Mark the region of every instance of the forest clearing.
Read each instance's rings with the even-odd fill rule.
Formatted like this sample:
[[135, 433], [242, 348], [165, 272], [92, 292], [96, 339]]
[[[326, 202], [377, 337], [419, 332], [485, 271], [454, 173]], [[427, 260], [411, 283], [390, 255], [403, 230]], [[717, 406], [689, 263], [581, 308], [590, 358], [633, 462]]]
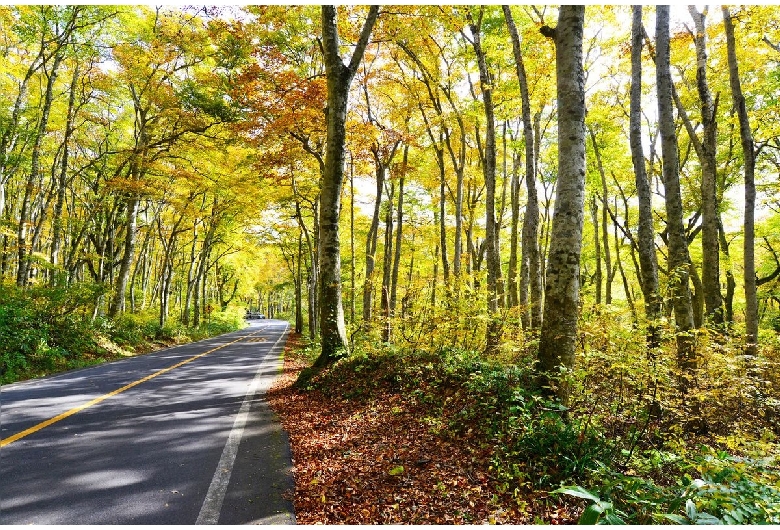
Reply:
[[775, 6], [438, 6], [8, 6], [0, 6], [0, 381], [10, 383], [240, 329], [249, 315], [288, 320], [295, 332], [288, 346], [285, 373], [268, 396], [291, 439], [296, 474], [296, 518], [303, 523], [433, 523], [780, 524], [780, 194], [780, 24]]

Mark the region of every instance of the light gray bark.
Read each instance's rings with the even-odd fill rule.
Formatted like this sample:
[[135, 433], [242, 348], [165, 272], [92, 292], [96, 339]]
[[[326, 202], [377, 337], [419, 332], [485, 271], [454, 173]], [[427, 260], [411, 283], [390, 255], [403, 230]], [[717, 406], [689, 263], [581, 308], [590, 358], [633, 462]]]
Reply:
[[534, 134], [527, 78], [524, 65], [520, 39], [509, 6], [502, 6], [512, 42], [516, 69], [520, 88], [524, 139], [527, 200], [522, 230], [522, 242], [520, 303], [529, 308], [524, 315], [525, 328], [537, 329], [541, 326], [542, 300], [541, 261], [538, 238], [539, 209], [536, 185], [536, 158]]
[[683, 373], [682, 382], [683, 391], [687, 390], [689, 371], [695, 368], [695, 356], [692, 332], [694, 325], [689, 278], [691, 265], [683, 220], [683, 211], [679, 180], [677, 142], [672, 104], [672, 84], [670, 68], [669, 23], [669, 6], [658, 5], [656, 13], [656, 41], [657, 45], [656, 78], [658, 97], [659, 127], [661, 138], [664, 187], [667, 219], [669, 276], [670, 288], [677, 332], [677, 349], [678, 363]]
[[637, 243], [641, 276], [641, 285], [644, 301], [646, 318], [648, 322], [647, 339], [648, 347], [653, 348], [660, 345], [656, 321], [661, 315], [658, 279], [658, 266], [654, 243], [655, 237], [652, 215], [652, 195], [645, 165], [641, 134], [641, 103], [642, 43], [644, 31], [642, 24], [642, 6], [636, 4], [633, 8], [631, 46], [631, 58], [632, 70], [630, 100], [630, 142], [639, 207]]
[[758, 325], [758, 312], [755, 258], [755, 203], [756, 199], [755, 178], [755, 169], [756, 159], [754, 147], [754, 143], [744, 96], [742, 91], [736, 54], [736, 45], [733, 25], [729, 9], [722, 7], [727, 43], [727, 50], [730, 82], [734, 106], [739, 120], [741, 141], [744, 160], [745, 189], [744, 238], [744, 288], [746, 304], [745, 315], [746, 326], [745, 351], [747, 355], [756, 355], [757, 351]]
[[483, 173], [486, 190], [486, 218], [485, 235], [487, 270], [487, 294], [488, 322], [485, 353], [490, 354], [497, 351], [501, 337], [501, 325], [497, 318], [499, 309], [503, 304], [498, 285], [502, 282], [499, 246], [499, 235], [495, 213], [496, 175], [496, 143], [494, 106], [492, 98], [492, 77], [487, 65], [486, 56], [481, 44], [481, 23], [483, 11], [481, 9], [476, 23], [469, 14], [470, 27], [472, 35], [472, 45], [477, 59], [480, 75], [480, 82], [486, 122], [485, 143], [483, 166]]
[[547, 268], [544, 310], [538, 354], [540, 383], [543, 388], [549, 388], [565, 405], [568, 401], [569, 391], [567, 381], [557, 379], [560, 366], [568, 370], [573, 367], [577, 341], [577, 321], [579, 309], [579, 280], [585, 193], [585, 101], [582, 39], [584, 22], [584, 5], [562, 5], [559, 12], [557, 29], [543, 28], [545, 34], [554, 38], [556, 49], [556, 64], [558, 123], [558, 177]]
[[315, 364], [319, 368], [336, 360], [348, 347], [342, 302], [339, 218], [345, 159], [344, 148], [346, 133], [345, 129], [349, 87], [362, 58], [379, 11], [379, 6], [371, 6], [359, 39], [348, 66], [342, 61], [336, 19], [337, 11], [335, 6], [322, 5], [322, 42], [326, 69], [327, 87], [327, 137], [325, 163], [325, 170], [321, 180], [321, 195], [319, 231], [319, 288], [320, 320], [322, 351]]
[[394, 316], [397, 302], [397, 292], [398, 278], [401, 254], [401, 247], [403, 231], [404, 197], [404, 189], [405, 179], [408, 163], [408, 157], [409, 145], [407, 144], [404, 148], [401, 171], [399, 178], [399, 193], [396, 216], [397, 221], [395, 246], [394, 251], [391, 284], [390, 307], [391, 316]]
[[702, 272], [701, 276], [706, 316], [716, 324], [723, 323], [723, 303], [720, 290], [719, 273], [719, 255], [716, 162], [717, 130], [716, 114], [717, 104], [713, 99], [708, 83], [706, 70], [707, 66], [706, 31], [705, 24], [707, 9], [699, 13], [695, 6], [689, 5], [689, 12], [694, 21], [695, 32], [693, 38], [695, 44], [697, 60], [696, 76], [698, 93], [701, 107], [701, 116], [703, 128], [703, 138], [697, 151], [701, 166], [702, 244]]

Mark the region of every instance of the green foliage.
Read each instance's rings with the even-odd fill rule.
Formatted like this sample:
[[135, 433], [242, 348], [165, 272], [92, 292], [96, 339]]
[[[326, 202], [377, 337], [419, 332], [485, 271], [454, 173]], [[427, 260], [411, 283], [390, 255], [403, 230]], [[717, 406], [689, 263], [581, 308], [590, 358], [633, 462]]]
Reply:
[[[656, 485], [652, 480], [620, 473], [604, 468], [600, 472], [594, 488], [599, 493], [577, 486], [566, 486], [552, 492], [582, 498], [591, 502], [581, 516], [580, 523], [591, 524], [596, 522], [610, 524], [645, 524], [665, 522], [680, 524], [780, 524], [780, 474], [774, 466], [774, 458], [757, 459], [732, 456], [724, 452], [714, 454], [698, 455], [686, 466], [701, 478], [693, 478], [687, 473], [667, 486]], [[598, 518], [602, 514], [606, 515], [604, 519]]]
[[13, 286], [0, 285], [0, 381], [7, 382], [38, 373], [79, 367], [86, 357], [99, 350], [95, 337], [90, 331], [91, 323], [87, 312], [89, 307], [103, 291], [99, 286], [84, 284], [71, 289], [59, 288], [32, 288], [24, 292]]
[[149, 313], [140, 315], [124, 314], [113, 320], [91, 317], [97, 299], [106, 292], [104, 287], [92, 284], [82, 284], [66, 287], [33, 287], [22, 290], [14, 286], [0, 284], [0, 382], [5, 383], [81, 367], [111, 359], [137, 350], [147, 351], [163, 344], [188, 342], [240, 329], [245, 324], [237, 310], [214, 314], [198, 328], [187, 328], [173, 321], [160, 328], [156, 314]]

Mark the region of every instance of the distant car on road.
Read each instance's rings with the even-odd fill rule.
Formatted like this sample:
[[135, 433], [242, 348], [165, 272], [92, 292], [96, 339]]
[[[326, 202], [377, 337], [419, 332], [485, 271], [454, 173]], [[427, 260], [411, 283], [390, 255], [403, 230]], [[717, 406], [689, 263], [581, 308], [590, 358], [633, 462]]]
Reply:
[[266, 317], [265, 315], [257, 311], [254, 311], [248, 310], [245, 315], [245, 319], [249, 320], [250, 319], [265, 319]]

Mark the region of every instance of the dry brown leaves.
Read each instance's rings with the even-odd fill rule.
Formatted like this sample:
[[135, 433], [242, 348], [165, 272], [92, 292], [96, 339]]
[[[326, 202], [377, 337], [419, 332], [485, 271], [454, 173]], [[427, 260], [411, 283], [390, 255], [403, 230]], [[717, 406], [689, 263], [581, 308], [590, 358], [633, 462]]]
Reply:
[[[528, 523], [534, 521], [527, 504], [497, 493], [487, 473], [489, 454], [466, 439], [445, 437], [423, 420], [427, 412], [399, 394], [381, 394], [366, 402], [353, 401], [316, 391], [301, 391], [292, 387], [297, 375], [307, 365], [289, 352], [295, 350], [297, 336], [288, 341], [284, 372], [267, 396], [289, 436], [292, 450], [296, 486], [294, 501], [297, 522], [303, 524], [371, 524]], [[547, 522], [557, 522], [554, 513], [546, 513]]]

